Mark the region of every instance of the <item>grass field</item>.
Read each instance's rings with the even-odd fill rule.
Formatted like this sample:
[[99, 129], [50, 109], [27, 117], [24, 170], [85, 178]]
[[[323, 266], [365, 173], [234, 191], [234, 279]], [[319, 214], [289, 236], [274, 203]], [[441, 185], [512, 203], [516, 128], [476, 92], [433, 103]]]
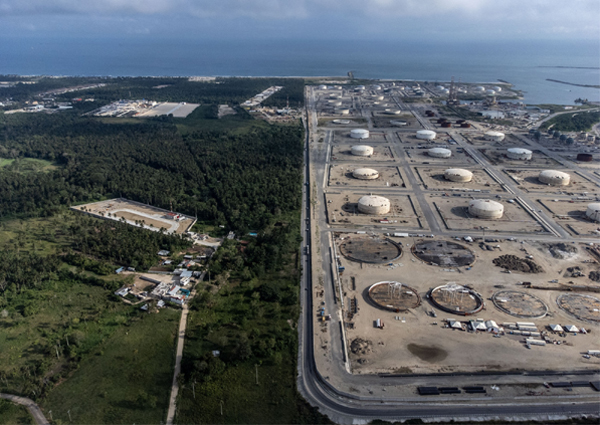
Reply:
[[0, 399], [0, 425], [11, 425], [15, 424], [22, 425], [28, 425], [34, 423], [33, 419], [27, 410], [24, 406], [17, 405], [12, 403], [8, 400]]
[[176, 310], [164, 309], [158, 313], [138, 315], [116, 331], [95, 349], [95, 354], [82, 360], [76, 371], [65, 381], [53, 389], [42, 403], [44, 411], [52, 410], [54, 419], [59, 419], [63, 423], [69, 423], [68, 410], [74, 423], [121, 423], [156, 424], [165, 422], [173, 370], [175, 337], [177, 332], [180, 312]]
[[44, 172], [54, 170], [60, 167], [53, 162], [41, 159], [29, 158], [24, 158], [10, 159], [0, 158], [0, 167], [8, 170], [21, 173], [40, 172]]

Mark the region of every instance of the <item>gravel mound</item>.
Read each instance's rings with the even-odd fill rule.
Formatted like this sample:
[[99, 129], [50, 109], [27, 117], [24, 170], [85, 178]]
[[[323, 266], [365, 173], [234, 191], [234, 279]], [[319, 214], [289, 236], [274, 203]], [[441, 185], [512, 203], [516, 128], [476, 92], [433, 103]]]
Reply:
[[493, 260], [494, 264], [505, 269], [515, 271], [526, 273], [539, 273], [543, 272], [543, 269], [533, 261], [529, 259], [520, 258], [514, 255], [503, 255]]
[[351, 351], [353, 354], [360, 355], [364, 355], [370, 353], [372, 350], [372, 342], [370, 341], [359, 338], [357, 338], [352, 341], [350, 345]]
[[600, 270], [596, 270], [598, 271], [592, 271], [590, 272], [588, 278], [595, 282], [600, 282]]
[[559, 243], [557, 244], [549, 245], [548, 248], [549, 251], [554, 258], [561, 259], [571, 258], [570, 257], [577, 253], [577, 247], [571, 244]]

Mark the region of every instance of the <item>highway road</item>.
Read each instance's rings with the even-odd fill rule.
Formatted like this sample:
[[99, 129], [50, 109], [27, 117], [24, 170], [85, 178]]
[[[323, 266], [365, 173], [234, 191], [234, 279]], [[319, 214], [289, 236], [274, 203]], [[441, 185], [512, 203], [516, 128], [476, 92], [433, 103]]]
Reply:
[[[376, 375], [353, 375], [348, 371], [342, 339], [342, 315], [334, 314], [329, 326], [330, 352], [333, 368], [329, 373], [336, 376], [322, 376], [315, 361], [314, 334], [315, 309], [313, 305], [313, 292], [316, 279], [322, 276], [325, 293], [324, 301], [327, 310], [333, 312], [340, 311], [334, 272], [331, 266], [335, 260], [331, 252], [330, 229], [325, 219], [324, 194], [332, 133], [327, 131], [322, 142], [318, 141], [320, 135], [316, 133], [317, 115], [314, 109], [315, 101], [311, 87], [307, 87], [305, 119], [306, 137], [302, 217], [303, 235], [302, 258], [301, 303], [302, 311], [299, 321], [298, 380], [298, 390], [310, 403], [338, 423], [354, 424], [358, 420], [386, 419], [391, 421], [413, 418], [461, 419], [474, 418], [529, 418], [570, 417], [584, 415], [599, 415], [599, 401], [597, 395], [570, 397], [566, 396], [537, 398], [527, 397], [495, 397], [436, 399], [414, 397], [402, 399], [381, 394], [380, 390], [390, 386], [421, 385], [450, 386], [475, 384], [486, 385], [499, 384], [509, 381], [513, 383], [540, 383], [555, 380], [568, 380], [572, 377], [567, 373], [557, 377], [554, 373], [501, 375], [453, 374], [441, 376], [430, 375], [383, 377]], [[332, 385], [333, 380], [369, 390], [370, 396], [361, 396], [344, 392]], [[573, 380], [600, 380], [598, 373], [586, 372]], [[321, 257], [323, 271], [319, 270], [313, 274], [313, 258], [316, 254]], [[436, 221], [426, 217], [434, 212], [423, 212], [431, 228]], [[419, 188], [418, 182], [408, 179], [413, 189]], [[549, 236], [536, 236], [547, 241]], [[316, 178], [311, 179], [311, 168]], [[334, 231], [346, 231], [337, 227]], [[372, 231], [382, 232], [380, 228]], [[435, 229], [435, 234], [442, 229]], [[421, 205], [427, 204], [418, 200]]]

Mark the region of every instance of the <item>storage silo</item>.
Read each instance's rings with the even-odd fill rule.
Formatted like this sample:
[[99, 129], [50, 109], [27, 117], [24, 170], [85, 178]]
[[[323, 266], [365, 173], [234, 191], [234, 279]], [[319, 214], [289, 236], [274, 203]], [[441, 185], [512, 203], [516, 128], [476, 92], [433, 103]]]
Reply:
[[439, 158], [450, 158], [452, 154], [451, 150], [444, 148], [433, 148], [428, 150], [428, 155], [432, 157]]
[[538, 178], [540, 182], [551, 185], [556, 186], [565, 186], [569, 184], [570, 180], [570, 175], [567, 173], [554, 170], [545, 170], [540, 172]]
[[384, 197], [371, 195], [367, 195], [360, 198], [358, 202], [358, 208], [359, 212], [366, 214], [375, 215], [380, 215], [387, 214], [390, 210], [390, 200]]
[[505, 134], [501, 132], [495, 131], [487, 131], [484, 136], [485, 140], [496, 142], [500, 142], [504, 140], [505, 138]]
[[370, 180], [377, 179], [379, 176], [379, 172], [376, 170], [368, 168], [358, 168], [353, 171], [353, 177], [362, 180]]
[[484, 199], [476, 199], [469, 202], [468, 211], [470, 215], [480, 218], [487, 219], [497, 219], [502, 217], [504, 209], [503, 205], [495, 201]]
[[593, 221], [598, 222], [600, 222], [600, 203], [593, 203], [588, 205], [586, 212], [586, 217]]
[[444, 175], [445, 179], [450, 181], [457, 182], [471, 182], [473, 175], [473, 173], [467, 170], [463, 169], [459, 169], [453, 168], [455, 169], [446, 169]]
[[417, 139], [426, 140], [434, 140], [437, 136], [436, 132], [429, 130], [417, 130], [416, 135]]
[[507, 151], [507, 157], [511, 159], [518, 160], [530, 160], [532, 157], [532, 151], [522, 148], [509, 148]]
[[576, 158], [578, 160], [576, 161], [586, 162], [590, 162], [593, 160], [593, 156], [592, 154], [584, 153], [579, 153]]
[[354, 139], [368, 139], [370, 134], [368, 130], [364, 129], [352, 129], [350, 133], [350, 137]]
[[370, 156], [374, 153], [373, 147], [365, 145], [355, 145], [357, 146], [352, 146], [351, 151], [352, 155], [359, 156]]

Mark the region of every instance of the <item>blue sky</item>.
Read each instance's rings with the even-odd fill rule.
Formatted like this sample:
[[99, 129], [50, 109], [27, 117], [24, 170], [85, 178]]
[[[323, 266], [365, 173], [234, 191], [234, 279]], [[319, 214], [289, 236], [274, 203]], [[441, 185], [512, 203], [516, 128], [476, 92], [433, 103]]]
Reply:
[[238, 38], [343, 39], [373, 39], [390, 40], [413, 39], [442, 40], [553, 39], [600, 40], [600, 0], [0, 0], [0, 37], [65, 37], [139, 37], [170, 38], [175, 37], [211, 39], [219, 38], [234, 39]]

